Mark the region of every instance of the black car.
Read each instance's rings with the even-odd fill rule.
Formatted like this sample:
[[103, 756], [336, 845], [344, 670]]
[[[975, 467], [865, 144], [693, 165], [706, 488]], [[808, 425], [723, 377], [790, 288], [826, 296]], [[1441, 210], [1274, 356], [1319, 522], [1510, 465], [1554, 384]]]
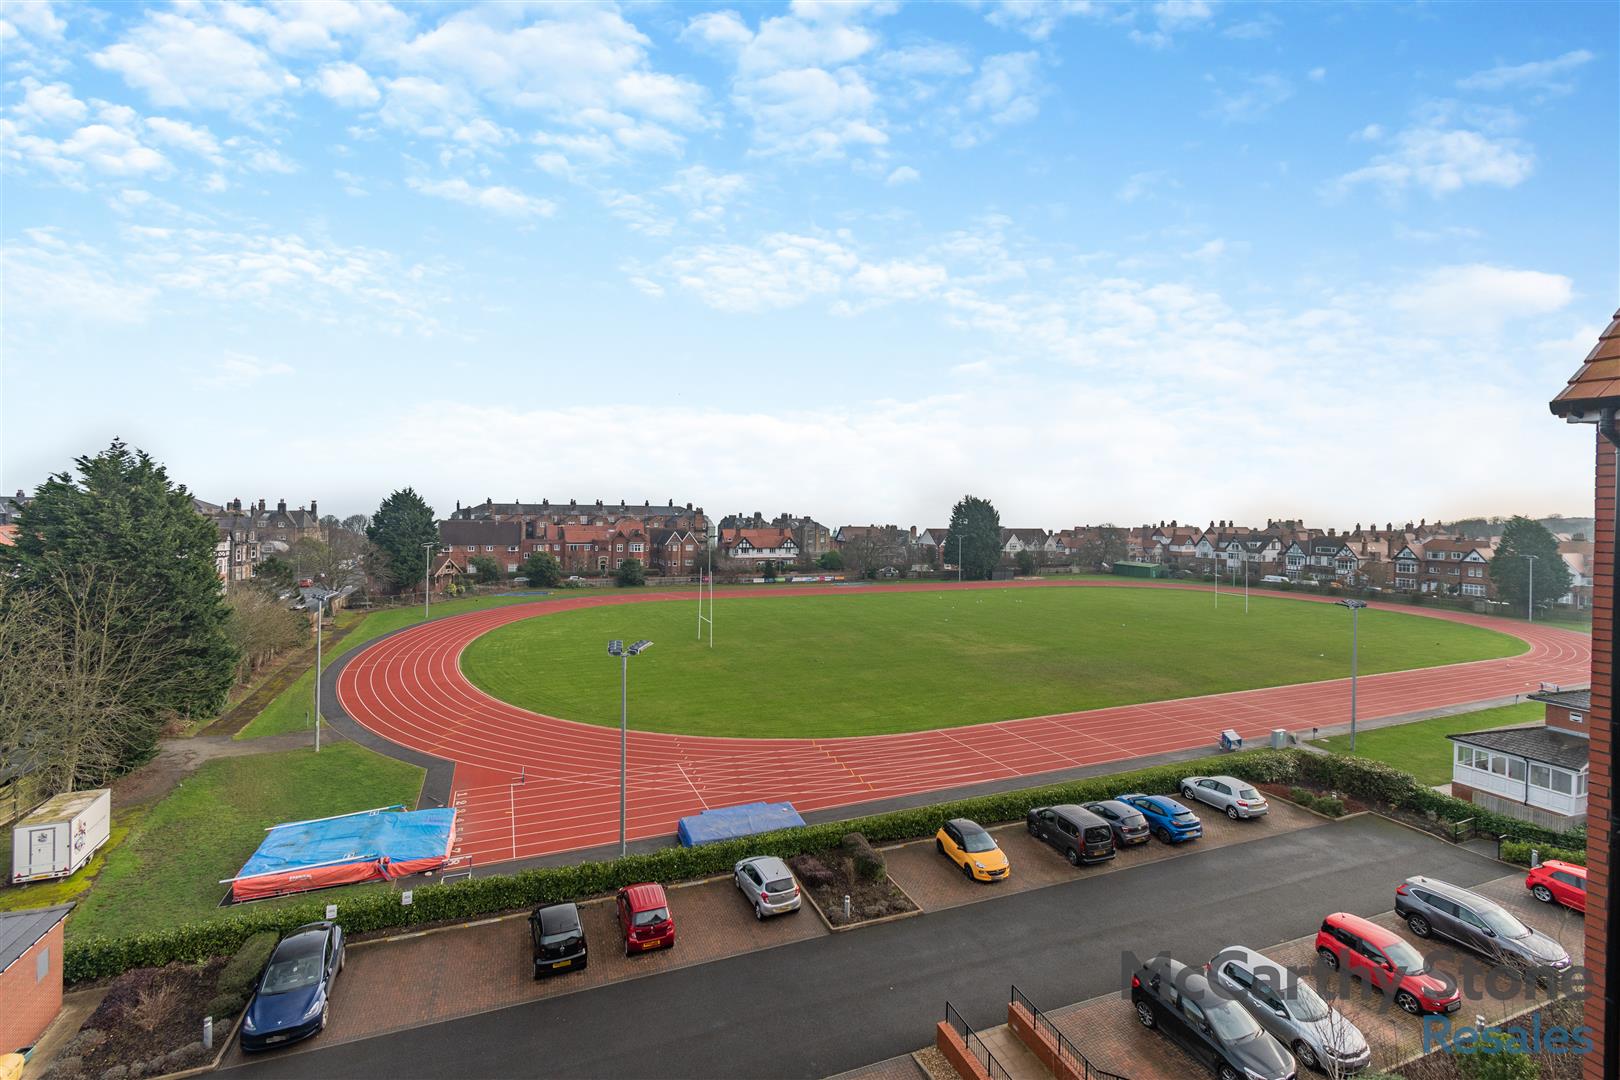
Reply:
[[1114, 835], [1116, 846], [1122, 847], [1147, 843], [1150, 838], [1150, 830], [1145, 816], [1133, 807], [1118, 800], [1111, 799], [1085, 804], [1085, 808], [1105, 820], [1110, 826]]
[[328, 1023], [330, 992], [335, 978], [344, 966], [345, 954], [342, 928], [333, 922], [317, 922], [296, 928], [279, 942], [259, 978], [242, 1023], [239, 1039], [243, 1051], [258, 1051], [304, 1039], [324, 1029]]
[[1112, 828], [1107, 821], [1081, 806], [1069, 804], [1034, 808], [1028, 812], [1026, 822], [1029, 833], [1056, 848], [1066, 856], [1072, 865], [1101, 862], [1114, 858], [1116, 853]]
[[535, 979], [559, 970], [584, 969], [587, 965], [587, 941], [577, 906], [573, 903], [562, 903], [540, 907], [531, 913], [530, 919]]
[[1294, 1056], [1260, 1025], [1237, 1001], [1213, 990], [1203, 975], [1166, 956], [1154, 956], [1131, 978], [1131, 997], [1139, 1022], [1146, 1028], [1163, 1032], [1222, 1080], [1296, 1080]]

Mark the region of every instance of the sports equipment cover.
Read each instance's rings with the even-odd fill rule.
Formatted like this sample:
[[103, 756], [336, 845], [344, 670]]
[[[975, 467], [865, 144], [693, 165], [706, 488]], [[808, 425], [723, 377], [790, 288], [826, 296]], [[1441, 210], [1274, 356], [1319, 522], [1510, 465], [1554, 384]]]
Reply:
[[456, 810], [448, 808], [406, 812], [395, 806], [330, 818], [282, 824], [268, 828], [266, 839], [234, 878], [229, 880], [232, 901], [251, 900], [358, 882], [393, 879], [440, 868], [448, 859], [453, 839]]

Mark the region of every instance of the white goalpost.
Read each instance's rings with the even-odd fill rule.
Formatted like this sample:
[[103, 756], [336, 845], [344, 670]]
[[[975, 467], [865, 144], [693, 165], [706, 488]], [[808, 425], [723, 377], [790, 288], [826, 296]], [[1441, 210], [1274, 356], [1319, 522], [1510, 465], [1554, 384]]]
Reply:
[[[704, 625], [708, 624], [709, 640], [709, 647], [713, 649], [713, 631], [714, 587], [712, 565], [712, 548], [709, 544], [706, 531], [705, 540], [705, 547], [707, 555], [707, 570], [699, 572], [698, 596], [697, 641], [701, 644], [704, 634]], [[704, 601], [705, 585], [707, 586], [708, 600], [708, 614], [704, 615]]]

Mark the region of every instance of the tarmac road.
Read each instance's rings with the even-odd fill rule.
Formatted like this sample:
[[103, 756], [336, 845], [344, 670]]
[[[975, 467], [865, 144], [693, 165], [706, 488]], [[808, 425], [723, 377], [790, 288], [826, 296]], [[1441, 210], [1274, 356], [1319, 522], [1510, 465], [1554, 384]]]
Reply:
[[[1265, 948], [1315, 931], [1325, 913], [1342, 910], [1368, 916], [1391, 910], [1395, 885], [1418, 872], [1469, 887], [1504, 874], [1501, 864], [1381, 818], [1365, 815], [1258, 840], [652, 976], [373, 1038], [257, 1059], [233, 1071], [243, 1080], [289, 1077], [357, 1077], [401, 1080], [417, 1077], [823, 1077], [929, 1045], [947, 999], [978, 1029], [1004, 1023], [1009, 984], [1015, 983], [1041, 1007], [1054, 1008], [1121, 988], [1128, 978], [1124, 953], [1144, 957], [1166, 949], [1185, 961], [1200, 963], [1228, 944]], [[333, 1007], [346, 1007], [339, 987]]]

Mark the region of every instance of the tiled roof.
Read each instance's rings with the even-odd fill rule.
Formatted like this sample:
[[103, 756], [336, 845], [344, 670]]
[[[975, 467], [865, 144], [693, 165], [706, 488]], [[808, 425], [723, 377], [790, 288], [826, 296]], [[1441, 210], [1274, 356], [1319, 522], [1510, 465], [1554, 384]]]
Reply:
[[1539, 692], [1528, 695], [1528, 699], [1554, 705], [1585, 714], [1590, 711], [1590, 688]]
[[1620, 310], [1614, 317], [1580, 367], [1570, 378], [1567, 386], [1550, 402], [1550, 409], [1556, 415], [1580, 414], [1607, 405], [1620, 405]]
[[4, 972], [38, 942], [60, 921], [70, 912], [74, 905], [70, 903], [52, 907], [0, 913], [0, 972]]
[[1493, 729], [1448, 735], [1447, 739], [1577, 771], [1587, 765], [1589, 744], [1588, 738], [1551, 729], [1538, 725]]
[[749, 545], [756, 549], [774, 549], [793, 541], [791, 530], [782, 529], [743, 529], [723, 531], [720, 543], [721, 548], [729, 548], [734, 546], [741, 540], [746, 539]]
[[439, 540], [446, 545], [493, 545], [503, 547], [518, 545], [522, 538], [523, 528], [521, 523], [516, 521], [498, 522], [486, 520], [468, 520], [452, 519], [439, 522]]

